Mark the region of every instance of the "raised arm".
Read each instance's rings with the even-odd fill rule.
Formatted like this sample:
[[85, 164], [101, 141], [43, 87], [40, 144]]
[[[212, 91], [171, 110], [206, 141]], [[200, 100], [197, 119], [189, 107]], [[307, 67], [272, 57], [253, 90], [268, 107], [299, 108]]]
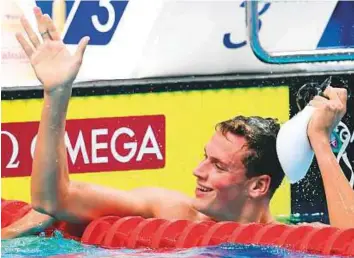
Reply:
[[317, 96], [310, 103], [317, 108], [313, 115], [308, 128], [308, 134], [321, 172], [327, 201], [328, 210], [331, 226], [342, 228], [354, 228], [354, 192], [345, 176], [332, 151], [330, 144], [330, 134], [343, 117], [346, 111], [347, 99], [347, 93], [345, 89], [339, 89], [328, 87], [324, 93], [329, 99]]
[[89, 221], [100, 216], [109, 215], [139, 215], [147, 217], [152, 215], [149, 191], [127, 192], [81, 183], [71, 182], [69, 178], [66, 149], [64, 139], [66, 116], [73, 83], [77, 75], [82, 62], [85, 49], [89, 40], [87, 36], [80, 41], [76, 52], [72, 56], [62, 41], [58, 32], [49, 16], [43, 14], [39, 8], [35, 8], [34, 12], [42, 39], [40, 40], [34, 32], [25, 18], [20, 19], [30, 41], [26, 40], [23, 35], [17, 33], [16, 37], [29, 58], [37, 77], [43, 85], [44, 91], [44, 99], [33, 163], [31, 179], [31, 190], [32, 204], [35, 210], [48, 214], [60, 220], [79, 222]]

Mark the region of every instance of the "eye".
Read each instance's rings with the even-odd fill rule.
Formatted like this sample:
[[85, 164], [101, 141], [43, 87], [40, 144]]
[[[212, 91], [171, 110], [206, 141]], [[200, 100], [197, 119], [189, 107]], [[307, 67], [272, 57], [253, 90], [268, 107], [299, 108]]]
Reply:
[[217, 163], [214, 163], [214, 166], [219, 170], [224, 171], [228, 171], [228, 170], [222, 167]]

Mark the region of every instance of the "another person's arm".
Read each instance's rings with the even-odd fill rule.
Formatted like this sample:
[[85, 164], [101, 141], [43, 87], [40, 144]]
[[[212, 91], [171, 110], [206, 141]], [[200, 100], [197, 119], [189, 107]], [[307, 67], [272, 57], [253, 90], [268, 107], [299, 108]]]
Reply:
[[6, 227], [1, 229], [1, 238], [2, 240], [6, 239], [10, 239], [23, 236], [36, 234], [44, 230], [55, 222], [54, 218], [45, 214], [40, 213], [32, 209], [32, 210], [20, 219], [10, 225]]
[[329, 87], [324, 93], [329, 99], [317, 96], [310, 104], [317, 108], [310, 122], [308, 130], [309, 137], [320, 169], [323, 181], [327, 202], [329, 217], [331, 226], [342, 228], [354, 228], [354, 192], [345, 176], [332, 151], [330, 144], [330, 134], [342, 118], [346, 112], [347, 96], [346, 90]]
[[126, 192], [83, 183], [71, 182], [69, 178], [66, 149], [64, 139], [66, 116], [73, 83], [81, 66], [85, 49], [88, 43], [89, 38], [85, 37], [81, 40], [75, 55], [70, 53], [62, 41], [58, 32], [49, 16], [42, 14], [40, 8], [35, 8], [34, 12], [36, 17], [39, 31], [43, 39], [43, 44], [38, 38], [24, 17], [21, 21], [30, 41], [26, 40], [21, 34], [16, 34], [17, 38], [30, 60], [37, 77], [43, 85], [44, 91], [43, 106], [34, 156], [31, 180], [31, 192], [33, 208], [42, 213], [48, 214], [59, 220], [64, 220], [74, 222], [86, 222], [105, 215], [116, 215], [120, 216], [131, 215], [138, 215], [146, 217], [152, 216], [152, 202], [150, 197], [153, 193], [149, 191]]

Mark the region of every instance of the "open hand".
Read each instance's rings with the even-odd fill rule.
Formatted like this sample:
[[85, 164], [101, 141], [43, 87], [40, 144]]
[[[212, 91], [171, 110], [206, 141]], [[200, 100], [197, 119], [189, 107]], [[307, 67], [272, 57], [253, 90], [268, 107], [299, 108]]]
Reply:
[[59, 88], [70, 87], [77, 75], [83, 59], [84, 52], [89, 41], [89, 37], [82, 38], [74, 55], [70, 53], [62, 41], [60, 35], [48, 14], [43, 15], [40, 8], [36, 7], [35, 6], [34, 11], [39, 31], [43, 40], [41, 42], [25, 17], [21, 17], [21, 23], [27, 34], [29, 41], [20, 33], [16, 33], [16, 37], [29, 59], [38, 79], [43, 85], [45, 92], [49, 93], [54, 91]]

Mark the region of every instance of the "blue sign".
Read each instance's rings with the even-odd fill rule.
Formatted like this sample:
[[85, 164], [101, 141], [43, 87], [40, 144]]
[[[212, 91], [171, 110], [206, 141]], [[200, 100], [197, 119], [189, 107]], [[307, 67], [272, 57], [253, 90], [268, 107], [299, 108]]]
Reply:
[[[117, 28], [126, 8], [128, 1], [102, 0], [98, 0], [96, 1], [79, 1], [77, 8], [73, 9], [73, 4], [78, 4], [72, 1], [66, 1], [66, 17], [73, 14], [70, 12], [75, 11], [73, 18], [67, 29], [64, 39], [64, 44], [78, 44], [81, 39], [85, 36], [90, 36], [90, 45], [107, 45], [111, 40]], [[52, 1], [37, 1], [37, 5], [42, 8], [42, 11], [52, 16]]]
[[[226, 48], [232, 49], [236, 49], [241, 48], [247, 44], [247, 42], [246, 40], [237, 42], [232, 42], [231, 39], [231, 33], [225, 33], [223, 39], [223, 43]], [[269, 3], [265, 3], [263, 7], [259, 12], [258, 14], [259, 16], [259, 20], [258, 29], [260, 30], [262, 26], [261, 16], [268, 10], [271, 4]], [[243, 1], [240, 6], [241, 8], [245, 8], [246, 1]], [[246, 27], [246, 23], [245, 21], [245, 25]]]

